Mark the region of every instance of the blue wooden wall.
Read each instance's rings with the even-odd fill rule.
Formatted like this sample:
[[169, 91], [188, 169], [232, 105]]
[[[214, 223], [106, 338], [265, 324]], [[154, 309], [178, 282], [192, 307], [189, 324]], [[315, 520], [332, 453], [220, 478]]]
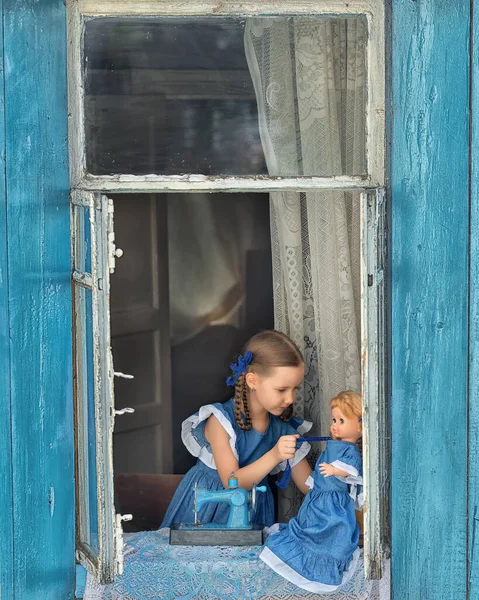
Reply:
[[471, 108], [473, 117], [471, 123], [471, 184], [470, 188], [471, 198], [470, 208], [471, 212], [470, 239], [470, 369], [469, 392], [469, 461], [468, 484], [468, 561], [468, 575], [469, 599], [479, 598], [479, 5], [473, 10], [472, 37]]
[[[465, 600], [468, 584], [470, 600], [479, 599], [479, 508], [479, 142], [477, 118], [473, 121], [472, 184], [469, 189], [469, 60], [470, 0], [394, 0], [392, 5], [391, 134], [392, 348], [392, 560], [394, 600]], [[0, 580], [3, 598], [19, 600], [69, 600], [74, 590], [74, 516], [69, 254], [65, 8], [62, 0], [0, 0], [3, 24], [4, 62], [0, 56], [0, 149], [3, 167], [0, 179], [0, 433]], [[479, 74], [479, 18], [476, 11], [474, 70]], [[479, 86], [477, 74], [472, 81], [472, 104], [479, 113]], [[469, 487], [467, 491], [468, 443], [470, 448]], [[468, 341], [472, 357], [468, 373]], [[468, 256], [472, 281], [469, 289]], [[470, 566], [467, 571], [467, 536]], [[472, 221], [469, 237], [469, 209]], [[465, 427], [469, 417], [469, 438]]]
[[[392, 139], [391, 147], [392, 239], [392, 562], [394, 600], [460, 600], [466, 598], [468, 357], [469, 129], [469, 68], [470, 0], [395, 0], [392, 4]], [[477, 589], [471, 600], [479, 597]]]
[[[0, 319], [8, 313], [12, 428], [11, 432], [13, 503], [13, 550], [8, 528], [6, 538], [0, 537], [0, 552], [13, 554], [13, 594], [3, 591], [2, 598], [20, 600], [67, 600], [73, 597], [74, 579], [74, 482], [71, 358], [71, 309], [67, 132], [66, 26], [64, 1], [60, 0], [3, 0], [4, 61], [5, 67], [3, 86], [6, 125], [4, 135], [6, 154], [6, 186], [7, 212], [3, 199], [0, 214]], [[0, 460], [4, 461], [4, 446], [9, 444], [9, 426], [4, 440], [4, 421], [7, 417], [2, 404], [0, 415]], [[4, 264], [5, 234], [5, 215], [7, 226], [9, 305], [5, 305], [6, 268]], [[0, 393], [8, 398], [8, 380], [2, 363], [0, 373]], [[2, 569], [2, 584], [10, 585], [11, 570]], [[8, 511], [1, 503], [2, 522], [10, 522]], [[6, 345], [2, 328], [2, 352]], [[0, 186], [4, 186], [5, 179], [3, 170]], [[7, 491], [10, 484], [8, 476], [5, 482]]]
[[[3, 53], [0, 57], [0, 152], [2, 168], [0, 174], [0, 408], [0, 513], [1, 517], [0, 536], [0, 589], [4, 598], [14, 597], [12, 589], [13, 583], [13, 517], [12, 494], [11, 451], [11, 409], [10, 386], [10, 359], [8, 319], [8, 277], [7, 254], [7, 211], [5, 181], [5, 110], [3, 81], [4, 67]], [[3, 31], [0, 27], [0, 48], [3, 48]], [[3, 12], [3, 0], [0, 0], [0, 12]]]

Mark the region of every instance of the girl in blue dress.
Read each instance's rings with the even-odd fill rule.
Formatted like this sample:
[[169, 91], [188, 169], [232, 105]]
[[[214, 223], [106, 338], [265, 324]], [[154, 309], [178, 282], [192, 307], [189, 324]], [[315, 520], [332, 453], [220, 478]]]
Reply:
[[[291, 417], [296, 392], [304, 376], [304, 362], [298, 347], [285, 335], [277, 331], [263, 331], [252, 338], [245, 346], [244, 357], [240, 355], [237, 364], [231, 364], [233, 375], [227, 379], [227, 384], [235, 387], [234, 397], [227, 402], [205, 405], [182, 423], [182, 440], [192, 455], [198, 458], [196, 464], [184, 476], [167, 510], [161, 527], [169, 527], [174, 523], [193, 523], [194, 486], [214, 490], [226, 488], [231, 473], [235, 473], [240, 487], [250, 490], [253, 485], [265, 485], [268, 492], [257, 495], [257, 503], [253, 523], [260, 526], [271, 526], [274, 522], [274, 501], [266, 476], [283, 471], [290, 460], [293, 480], [304, 494], [310, 489], [305, 483], [312, 471], [305, 458], [311, 447], [305, 441], [297, 448], [297, 438], [311, 427], [310, 423]], [[201, 523], [226, 523], [230, 508], [224, 503], [206, 503], [197, 515]]]
[[362, 484], [362, 460], [357, 443], [362, 435], [362, 405], [361, 396], [354, 392], [342, 392], [331, 401], [332, 415], [331, 432], [333, 439], [327, 442], [326, 448], [317, 461], [313, 474], [307, 481], [310, 488], [296, 518], [292, 518], [288, 524], [272, 528], [260, 558], [280, 575], [302, 588], [311, 592], [323, 594], [334, 592], [348, 581], [355, 570], [359, 553], [358, 547], [359, 531], [355, 514], [355, 499], [357, 508], [361, 508], [362, 497], [357, 495], [357, 486]]

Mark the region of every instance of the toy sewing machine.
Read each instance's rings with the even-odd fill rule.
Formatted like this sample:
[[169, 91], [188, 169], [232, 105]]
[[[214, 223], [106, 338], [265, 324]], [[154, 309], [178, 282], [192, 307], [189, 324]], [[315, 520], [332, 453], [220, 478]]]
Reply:
[[[194, 487], [194, 523], [188, 524], [173, 524], [170, 529], [170, 544], [177, 545], [216, 545], [220, 546], [249, 545], [263, 545], [263, 531], [261, 527], [252, 524], [252, 520], [256, 506], [257, 492], [266, 492], [266, 486], [253, 487], [250, 492], [238, 486], [237, 478], [232, 474], [228, 481], [228, 488], [217, 490], [210, 490]], [[198, 514], [203, 505], [208, 502], [225, 503], [230, 506], [229, 515], [226, 524], [209, 523], [203, 524], [198, 521]]]

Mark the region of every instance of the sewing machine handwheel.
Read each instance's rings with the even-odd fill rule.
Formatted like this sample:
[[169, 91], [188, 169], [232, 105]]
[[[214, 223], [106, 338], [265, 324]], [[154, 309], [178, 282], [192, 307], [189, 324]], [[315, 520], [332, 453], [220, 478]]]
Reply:
[[252, 523], [256, 506], [256, 487], [257, 486], [253, 485], [251, 491], [251, 500], [249, 508], [249, 522]]
[[257, 495], [257, 486], [253, 484], [251, 491], [250, 513], [249, 518], [251, 524], [253, 521], [254, 514], [256, 509]]

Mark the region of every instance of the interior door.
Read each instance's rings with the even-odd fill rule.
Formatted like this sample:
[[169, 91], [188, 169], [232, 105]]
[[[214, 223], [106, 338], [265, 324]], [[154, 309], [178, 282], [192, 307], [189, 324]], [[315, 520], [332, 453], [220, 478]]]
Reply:
[[111, 282], [111, 329], [113, 358], [116, 372], [132, 375], [133, 379], [115, 376], [115, 399], [117, 411], [129, 407], [135, 410], [134, 414], [126, 413], [116, 419], [114, 438], [114, 472], [159, 473], [172, 473], [172, 430], [169, 307], [167, 206], [166, 198], [151, 195], [123, 194], [115, 197], [115, 231], [117, 245], [124, 250], [124, 255], [117, 261], [115, 273]]

